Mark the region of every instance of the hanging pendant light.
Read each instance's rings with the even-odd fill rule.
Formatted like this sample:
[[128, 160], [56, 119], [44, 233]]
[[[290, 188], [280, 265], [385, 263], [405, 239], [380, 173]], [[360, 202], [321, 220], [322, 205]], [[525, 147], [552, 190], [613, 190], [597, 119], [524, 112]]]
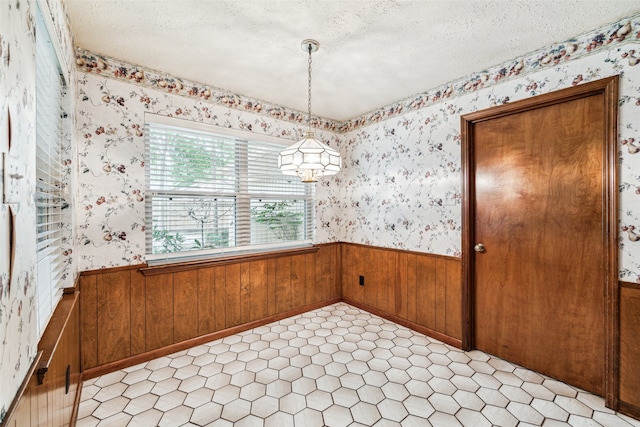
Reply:
[[302, 42], [301, 46], [304, 51], [308, 52], [308, 109], [307, 124], [308, 128], [303, 139], [280, 152], [278, 161], [279, 167], [283, 174], [297, 176], [305, 183], [310, 183], [317, 182], [318, 178], [325, 176], [333, 175], [340, 171], [341, 167], [341, 158], [338, 152], [315, 138], [314, 132], [311, 129], [311, 65], [312, 63], [311, 54], [319, 49], [319, 44], [316, 40], [307, 39]]

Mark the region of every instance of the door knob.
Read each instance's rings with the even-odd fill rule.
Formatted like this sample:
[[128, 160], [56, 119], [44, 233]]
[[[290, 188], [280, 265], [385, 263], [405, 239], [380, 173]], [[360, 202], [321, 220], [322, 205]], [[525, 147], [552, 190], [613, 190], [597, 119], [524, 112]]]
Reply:
[[474, 251], [481, 253], [484, 253], [486, 250], [483, 244], [481, 243], [479, 243], [474, 246]]

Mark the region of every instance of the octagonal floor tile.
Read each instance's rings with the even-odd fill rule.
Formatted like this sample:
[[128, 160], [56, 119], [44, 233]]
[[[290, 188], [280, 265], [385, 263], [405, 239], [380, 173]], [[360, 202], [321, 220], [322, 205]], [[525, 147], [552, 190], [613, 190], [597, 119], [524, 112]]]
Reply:
[[77, 426], [232, 426], [240, 427], [267, 426], [347, 426], [351, 427], [444, 426], [531, 426], [590, 425], [640, 427], [640, 423], [605, 408], [603, 399], [479, 351], [465, 352], [344, 303], [335, 304], [269, 324], [85, 381], [81, 397]]

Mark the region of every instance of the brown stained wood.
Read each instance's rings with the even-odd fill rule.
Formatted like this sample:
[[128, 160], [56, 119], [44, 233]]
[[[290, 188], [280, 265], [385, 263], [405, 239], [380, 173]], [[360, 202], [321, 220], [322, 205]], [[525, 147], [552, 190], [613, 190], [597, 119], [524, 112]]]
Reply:
[[145, 350], [149, 351], [169, 345], [174, 342], [173, 335], [173, 303], [174, 299], [173, 290], [173, 274], [165, 274], [167, 275], [146, 276], [146, 282], [145, 297], [146, 301], [145, 314]]
[[329, 297], [331, 293], [331, 279], [332, 281], [331, 270], [332, 254], [330, 248], [322, 248], [316, 259], [316, 271], [318, 272], [316, 278], [316, 296], [317, 300], [323, 300]]
[[353, 299], [352, 283], [349, 279], [349, 273], [350, 275], [353, 268], [353, 252], [355, 249], [349, 245], [343, 245], [341, 251], [342, 267], [338, 274], [340, 274], [341, 295], [345, 298], [345, 297]]
[[[140, 361], [151, 355], [167, 354], [166, 349], [182, 349], [186, 342], [195, 345], [204, 337], [219, 337], [219, 331], [238, 330], [252, 324], [299, 310], [300, 304], [304, 307], [322, 306], [340, 300], [344, 283], [348, 281], [357, 289], [359, 275], [365, 273], [365, 289], [373, 282], [375, 307], [370, 307], [390, 320], [399, 319], [405, 324], [456, 345], [460, 341], [415, 322], [418, 301], [417, 290], [418, 258], [423, 265], [443, 260], [459, 266], [459, 261], [455, 258], [353, 244], [328, 244], [318, 246], [318, 251], [313, 253], [245, 262], [214, 267], [195, 268], [191, 273], [180, 271], [176, 273], [145, 276], [131, 268], [102, 270], [99, 274], [92, 272], [82, 276], [84, 280], [123, 271], [132, 278], [132, 285], [137, 280], [141, 280], [140, 295], [144, 300], [131, 307], [132, 320], [137, 306], [144, 307], [145, 342], [157, 346], [121, 360]], [[191, 309], [196, 312], [197, 337], [183, 339], [178, 312], [183, 311], [187, 300], [192, 301]], [[97, 375], [122, 366], [129, 362], [115, 361], [90, 368], [90, 375]], [[154, 329], [163, 331], [166, 344], [159, 346]], [[196, 280], [196, 288], [184, 293], [184, 283]], [[242, 306], [250, 301], [249, 320], [245, 319]], [[279, 294], [282, 290], [289, 299], [290, 310]], [[158, 306], [163, 301], [170, 301], [170, 306], [158, 311]], [[168, 294], [158, 296], [168, 285], [172, 291]], [[304, 289], [304, 300], [301, 292], [296, 296], [296, 289]], [[133, 305], [135, 292], [132, 288], [130, 294]], [[349, 279], [341, 277], [348, 269]], [[288, 287], [277, 289], [284, 283], [289, 283]], [[181, 295], [190, 297], [180, 302]], [[226, 326], [239, 321], [234, 316], [241, 322], [234, 326]], [[347, 301], [364, 302], [343, 298]], [[410, 320], [412, 311], [414, 321]]]
[[354, 246], [348, 245], [343, 245], [341, 252], [342, 256], [342, 268], [340, 272], [341, 276], [341, 291], [343, 298], [347, 298], [354, 299], [353, 284], [353, 278], [354, 261], [353, 254], [355, 250], [356, 250]]
[[539, 108], [518, 110], [510, 109], [511, 113], [475, 123], [471, 134], [473, 147], [473, 172], [476, 178], [473, 190], [474, 224], [465, 250], [476, 243], [484, 243], [487, 252], [470, 254], [470, 261], [473, 265], [473, 332], [476, 348], [600, 395], [605, 395], [605, 327], [607, 268], [603, 261], [609, 258], [609, 242], [603, 232], [607, 227], [607, 184], [603, 179], [605, 166], [603, 155], [606, 151], [604, 97], [601, 93], [583, 97], [575, 97]]
[[97, 276], [88, 276], [82, 275], [79, 280], [80, 294], [81, 314], [82, 320], [81, 324], [82, 330], [82, 370], [98, 366], [98, 329], [97, 325], [98, 317], [97, 286]]
[[617, 407], [617, 411], [621, 413], [629, 416], [636, 419], [640, 420], [640, 407], [635, 405], [629, 404], [625, 402], [619, 401]]
[[97, 300], [99, 309], [97, 318], [98, 326], [97, 330], [98, 350], [98, 364], [103, 364], [130, 356], [131, 341], [130, 304], [130, 273], [126, 271], [119, 271], [97, 276]]
[[320, 255], [321, 250], [314, 254], [310, 254], [304, 255], [305, 259], [305, 277], [304, 281], [305, 293], [305, 305], [311, 304], [319, 300], [316, 295], [317, 295], [316, 274], [316, 260]]
[[5, 414], [5, 418], [2, 424], [2, 427], [16, 427], [38, 425], [37, 422], [32, 422], [32, 409], [31, 388], [27, 388], [27, 394], [23, 395], [21, 399], [18, 399], [18, 405], [9, 408], [9, 412]]
[[[31, 375], [29, 395], [30, 416], [32, 425], [45, 425], [48, 420], [42, 419], [39, 415], [38, 408], [39, 400], [38, 393], [35, 387], [37, 383], [37, 378]], [[82, 381], [82, 374], [80, 374], [80, 380], [78, 381]], [[79, 290], [79, 285], [75, 287]], [[79, 388], [81, 388], [81, 383], [79, 383]], [[77, 389], [78, 395], [80, 394]]]
[[215, 277], [215, 306], [214, 310], [215, 318], [215, 330], [217, 331], [225, 329], [227, 321], [226, 318], [226, 307], [227, 303], [226, 296], [226, 270], [224, 266], [213, 267], [212, 277]]
[[282, 312], [292, 308], [291, 269], [291, 258], [279, 258], [275, 260], [276, 288], [275, 287], [276, 306], [276, 312]]
[[442, 333], [446, 333], [446, 302], [447, 280], [446, 259], [439, 258], [435, 260], [436, 264], [435, 283], [435, 325], [434, 329]]
[[173, 313], [174, 334], [173, 342], [179, 342], [198, 336], [198, 304], [196, 303], [199, 299], [198, 292], [198, 270], [178, 272], [173, 274], [173, 290], [174, 300]]
[[[49, 424], [51, 419], [50, 410], [49, 400], [50, 398], [47, 387], [37, 387], [32, 391], [35, 396], [35, 405], [37, 413], [37, 416], [38, 421], [36, 425], [45, 425]], [[32, 411], [32, 420], [35, 418]], [[32, 396], [32, 406], [33, 402], [34, 396]], [[52, 411], [52, 405], [51, 408]]]
[[396, 311], [395, 302], [395, 293], [396, 291], [395, 282], [397, 266], [397, 258], [398, 252], [394, 251], [385, 251], [387, 270], [386, 280], [385, 285], [387, 289], [386, 300], [387, 312], [395, 316], [397, 315]]
[[408, 285], [407, 268], [408, 256], [406, 253], [400, 252], [397, 255], [397, 261], [396, 276], [394, 280], [395, 286], [394, 298], [395, 310], [394, 314], [401, 318], [408, 319], [408, 291], [407, 293]]
[[374, 248], [378, 250], [388, 251], [396, 253], [402, 253], [428, 256], [432, 258], [440, 258], [457, 262], [461, 261], [459, 257], [437, 254], [433, 254], [422, 252], [401, 249], [387, 248], [374, 246], [363, 244], [342, 242], [338, 244], [330, 243], [331, 244], [318, 245], [318, 247], [330, 247], [334, 245], [338, 245], [340, 247], [345, 247], [360, 248], [364, 249], [369, 248]]
[[291, 257], [291, 272], [292, 308], [304, 306], [306, 298], [305, 296], [306, 288], [304, 283], [306, 276], [305, 271], [306, 273], [305, 256], [303, 255]]
[[[48, 388], [48, 399], [50, 419], [56, 425], [66, 425], [71, 421], [80, 379], [80, 349], [79, 310], [77, 294], [65, 294], [59, 303], [39, 345], [39, 349], [44, 349], [43, 344], [45, 336], [50, 332], [50, 327], [54, 327], [54, 333], [59, 336], [59, 343], [51, 358], [49, 378], [45, 377], [43, 386]], [[57, 327], [52, 323], [60, 314], [67, 319], [64, 324]], [[67, 366], [70, 366], [69, 393], [65, 394], [66, 372]]]
[[374, 248], [366, 248], [362, 250], [361, 269], [361, 273], [364, 277], [365, 285], [360, 287], [364, 296], [362, 301], [369, 306], [381, 308], [378, 303], [378, 294], [382, 286], [382, 276], [384, 267], [381, 260], [382, 252]]
[[215, 268], [204, 268], [197, 270], [197, 289], [198, 335], [204, 335], [216, 331], [216, 320], [215, 322], [216, 311]]
[[273, 316], [277, 313], [276, 300], [276, 263], [275, 259], [269, 259], [267, 262], [267, 281], [268, 279], [267, 288], [267, 298], [268, 312], [269, 316]]
[[330, 255], [330, 274], [332, 286], [331, 298], [338, 297], [342, 296], [342, 278], [340, 274], [342, 267], [342, 244], [332, 244], [327, 246], [327, 250], [329, 251]]
[[417, 323], [417, 313], [418, 309], [417, 296], [417, 283], [418, 279], [417, 276], [418, 256], [415, 254], [407, 254], [407, 318], [410, 322]]
[[462, 339], [462, 328], [461, 324], [462, 318], [461, 269], [460, 263], [449, 260], [445, 260], [446, 292], [445, 315], [445, 334], [458, 339]]
[[[13, 427], [34, 426], [62, 426], [75, 425], [80, 398], [82, 376], [80, 370], [80, 302], [78, 293], [66, 291], [55, 309], [38, 345], [38, 352], [13, 401], [4, 414], [5, 418], [0, 425]], [[71, 368], [68, 394], [65, 389], [67, 366]], [[43, 378], [40, 374], [45, 373]]]
[[181, 271], [188, 271], [201, 268], [213, 267], [262, 260], [299, 255], [317, 252], [322, 245], [313, 246], [298, 248], [287, 249], [276, 251], [259, 252], [216, 257], [193, 261], [179, 262], [167, 264], [150, 266], [144, 265], [139, 269], [145, 276], [152, 275], [173, 273]]
[[347, 277], [352, 290], [352, 298], [358, 301], [365, 301], [365, 287], [360, 285], [359, 284], [359, 275], [365, 276], [365, 286], [367, 281], [366, 275], [367, 266], [365, 262], [365, 259], [369, 251], [369, 247], [366, 247], [361, 250], [355, 249], [352, 253], [352, 266], [346, 268], [351, 272]]
[[130, 270], [130, 298], [131, 302], [130, 306], [131, 320], [130, 325], [131, 333], [130, 355], [142, 353], [145, 351], [145, 286], [146, 286], [145, 277], [138, 270]]
[[102, 268], [94, 270], [81, 271], [80, 278], [88, 276], [96, 275], [100, 275], [124, 271], [140, 271], [148, 266], [143, 263], [141, 264], [131, 265], [118, 267]]
[[18, 390], [14, 399], [4, 415], [5, 419], [1, 425], [13, 427], [38, 425], [36, 422], [32, 423], [32, 415], [33, 411], [32, 406], [36, 402], [32, 403], [32, 392], [37, 385], [36, 372], [39, 366], [43, 351], [39, 351], [31, 365], [23, 382]]
[[252, 274], [250, 262], [243, 262], [240, 266], [240, 324], [249, 322], [251, 319], [252, 301], [251, 288]]
[[[59, 425], [68, 425], [70, 421], [74, 419], [73, 415], [77, 408], [79, 389], [78, 385], [81, 380], [80, 365], [80, 353], [79, 306], [77, 298], [77, 294], [69, 293], [64, 295], [62, 300], [58, 305], [56, 311], [61, 308], [61, 304], [68, 298], [73, 298], [76, 300], [72, 305], [63, 329], [60, 333], [60, 345], [55, 354], [53, 360], [57, 372], [56, 377], [57, 379], [55, 383], [58, 386], [52, 388], [52, 393], [58, 397], [59, 406], [53, 412], [58, 414]], [[65, 394], [66, 376], [67, 366], [69, 366], [69, 391]]]
[[[78, 408], [81, 391], [82, 374], [81, 367], [81, 346], [80, 315], [79, 298], [78, 298], [70, 317], [63, 334], [65, 343], [65, 357], [61, 358], [66, 373], [66, 365], [69, 364], [70, 368], [70, 386], [65, 408], [67, 408], [68, 414], [67, 419], [76, 420], [75, 416]], [[78, 293], [74, 294], [79, 297]]]
[[326, 246], [322, 248], [322, 258], [321, 267], [322, 267], [320, 276], [323, 282], [321, 287], [322, 291], [319, 299], [326, 300], [340, 295], [335, 293], [337, 276], [336, 251], [335, 245], [331, 246]]
[[416, 279], [417, 281], [415, 298], [417, 302], [416, 323], [436, 331], [436, 259], [428, 256], [420, 255], [416, 261]]
[[340, 302], [341, 298], [335, 298], [318, 302], [311, 305], [302, 307], [262, 319], [222, 330], [195, 338], [150, 351], [108, 364], [89, 369], [83, 373], [83, 379], [88, 380], [112, 372], [145, 362], [154, 359], [191, 348], [205, 343], [213, 341], [290, 317], [294, 316], [323, 307]]
[[268, 264], [267, 260], [262, 260], [260, 261], [255, 261], [250, 263], [251, 267], [250, 271], [251, 273], [250, 287], [251, 301], [251, 307], [250, 320], [254, 321], [268, 317], [268, 271]]
[[225, 266], [225, 279], [226, 301], [225, 305], [226, 311], [226, 328], [236, 326], [242, 323], [241, 304], [241, 271], [240, 264], [232, 264]]
[[620, 401], [633, 406], [640, 411], [640, 369], [638, 369], [638, 363], [640, 363], [640, 341], [638, 338], [638, 330], [640, 326], [640, 285], [621, 286], [620, 293], [620, 373], [619, 388], [620, 392], [619, 397]]
[[40, 353], [40, 365], [38, 366], [39, 380], [43, 379], [45, 374], [53, 368], [55, 356], [65, 351], [64, 332], [68, 334], [71, 329], [75, 327], [73, 324], [73, 315], [78, 309], [78, 293], [64, 294], [57, 305], [38, 344], [38, 350]]
[[381, 249], [375, 249], [376, 255], [375, 259], [380, 264], [376, 271], [375, 275], [377, 279], [376, 300], [376, 306], [385, 311], [391, 314], [388, 309], [387, 305], [388, 291], [387, 287], [388, 287], [387, 275], [389, 269], [395, 267], [390, 265], [387, 255], [391, 253], [391, 252]]
[[388, 304], [388, 283], [387, 276], [389, 268], [395, 268], [389, 262], [388, 255], [392, 252], [381, 249], [376, 249], [376, 258], [379, 263], [379, 267], [376, 272], [377, 279], [376, 302], [376, 306], [385, 311], [391, 314], [393, 313], [389, 311], [387, 304]]

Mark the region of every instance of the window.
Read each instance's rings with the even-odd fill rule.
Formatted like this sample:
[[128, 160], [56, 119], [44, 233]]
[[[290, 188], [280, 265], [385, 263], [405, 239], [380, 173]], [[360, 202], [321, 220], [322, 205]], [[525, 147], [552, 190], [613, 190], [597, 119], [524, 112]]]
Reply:
[[271, 249], [312, 244], [314, 212], [314, 187], [302, 183], [294, 177], [282, 175], [277, 165], [278, 154], [287, 145], [275, 138], [261, 137], [257, 140], [256, 135], [187, 121], [148, 114], [145, 123], [146, 169], [146, 243], [147, 261], [193, 256], [197, 257], [234, 252]]
[[63, 102], [65, 87], [58, 59], [40, 8], [37, 6], [36, 19], [36, 192], [36, 212], [37, 266], [36, 275], [38, 332], [42, 334], [62, 294], [61, 288], [63, 264], [62, 249], [62, 209], [65, 202], [62, 195], [62, 163], [61, 156], [63, 137]]

